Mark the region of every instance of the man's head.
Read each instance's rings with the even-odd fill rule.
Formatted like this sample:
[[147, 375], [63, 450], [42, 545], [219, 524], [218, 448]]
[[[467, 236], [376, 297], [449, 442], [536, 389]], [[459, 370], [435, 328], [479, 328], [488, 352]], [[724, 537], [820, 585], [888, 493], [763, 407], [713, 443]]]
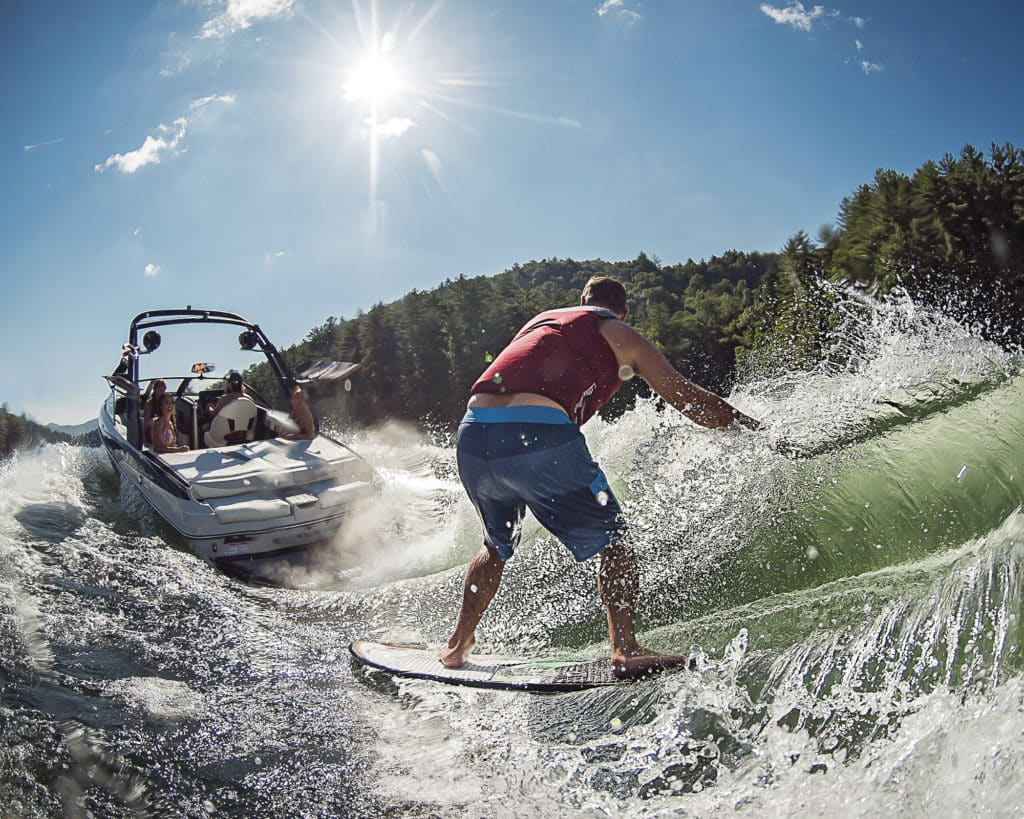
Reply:
[[620, 318], [624, 319], [628, 312], [625, 288], [617, 279], [605, 276], [594, 276], [585, 284], [580, 301], [581, 305], [605, 307], [616, 313]]
[[234, 392], [241, 392], [243, 385], [243, 378], [240, 372], [232, 371], [227, 376], [227, 382], [229, 391]]

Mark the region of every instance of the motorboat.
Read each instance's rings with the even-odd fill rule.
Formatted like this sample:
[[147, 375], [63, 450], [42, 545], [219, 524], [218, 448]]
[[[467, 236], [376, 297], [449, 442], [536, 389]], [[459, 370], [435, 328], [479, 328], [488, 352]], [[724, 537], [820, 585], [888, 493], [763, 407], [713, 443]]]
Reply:
[[[332, 542], [377, 489], [376, 475], [368, 463], [345, 443], [316, 429], [303, 436], [290, 434], [299, 428], [243, 377], [241, 395], [222, 402], [228, 381], [213, 375], [214, 364], [191, 358], [185, 336], [203, 335], [200, 346], [217, 344], [205, 338], [214, 330], [229, 339], [238, 331], [237, 344], [242, 354], [255, 354], [268, 364], [275, 387], [286, 400], [297, 385], [310, 392], [325, 380], [350, 388], [348, 377], [360, 367], [342, 362], [318, 362], [294, 372], [260, 327], [235, 313], [188, 308], [145, 311], [132, 320], [117, 369], [105, 378], [111, 389], [97, 417], [100, 437], [121, 480], [135, 486], [151, 507], [201, 556], [233, 574], [241, 561], [270, 557]], [[166, 395], [173, 396], [177, 451], [158, 451], [151, 441], [145, 401], [158, 379], [166, 384]]]

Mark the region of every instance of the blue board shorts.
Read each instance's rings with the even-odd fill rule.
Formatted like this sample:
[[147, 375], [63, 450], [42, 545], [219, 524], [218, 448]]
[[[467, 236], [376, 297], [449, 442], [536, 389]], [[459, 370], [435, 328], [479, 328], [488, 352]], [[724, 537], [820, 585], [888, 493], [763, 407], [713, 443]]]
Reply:
[[519, 541], [523, 516], [528, 507], [541, 524], [568, 547], [577, 561], [584, 561], [621, 540], [627, 529], [620, 507], [597, 463], [593, 460], [581, 431], [565, 414], [551, 407], [516, 406], [469, 409], [460, 424], [457, 441], [457, 462], [461, 480], [483, 523], [486, 543], [504, 560], [510, 559]]

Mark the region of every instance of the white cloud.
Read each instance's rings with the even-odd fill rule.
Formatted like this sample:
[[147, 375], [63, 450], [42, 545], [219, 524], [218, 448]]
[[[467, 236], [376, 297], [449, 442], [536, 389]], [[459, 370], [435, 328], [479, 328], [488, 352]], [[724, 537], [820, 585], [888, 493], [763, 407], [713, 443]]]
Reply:
[[225, 38], [241, 30], [247, 30], [257, 21], [286, 15], [290, 13], [294, 4], [294, 0], [227, 0], [224, 11], [216, 17], [204, 23], [199, 35], [199, 39]]
[[884, 65], [873, 63], [864, 59], [860, 64], [861, 69], [866, 76], [876, 72], [881, 72], [885, 70]]
[[[789, 25], [798, 30], [811, 31], [813, 21], [825, 15], [825, 10], [823, 6], [814, 6], [809, 10], [805, 9], [804, 5], [796, 0], [791, 0], [787, 8], [776, 8], [766, 3], [761, 4], [760, 9], [763, 13], [779, 24]], [[835, 12], [829, 12], [830, 16], [835, 16]]]
[[[395, 117], [384, 123], [377, 124], [373, 131], [374, 135], [378, 137], [385, 138], [400, 136], [417, 125], [414, 121], [408, 118], [403, 118]], [[372, 126], [372, 122], [367, 120], [368, 124]]]
[[113, 167], [124, 173], [133, 173], [146, 165], [160, 163], [162, 154], [176, 152], [186, 133], [187, 123], [186, 118], [177, 118], [171, 126], [161, 124], [158, 129], [160, 137], [147, 136], [143, 144], [137, 149], [124, 154], [112, 154], [103, 163], [95, 165], [94, 170], [101, 173], [108, 168]]
[[859, 17], [851, 17], [849, 22], [852, 22], [854, 26], [858, 28], [862, 28], [865, 26], [866, 22], [865, 18]]
[[630, 24], [634, 23], [641, 19], [641, 15], [635, 11], [626, 6], [626, 0], [603, 0], [600, 6], [596, 9], [596, 13], [602, 17], [609, 14], [614, 14], [617, 19], [620, 19]]
[[861, 41], [859, 39], [855, 39], [855, 46], [857, 50], [857, 51], [861, 51], [863, 49], [863, 45]]
[[[169, 126], [162, 123], [157, 129], [159, 136], [149, 135], [138, 149], [122, 154], [112, 154], [104, 162], [94, 166], [95, 171], [102, 172], [112, 167], [124, 173], [133, 173], [140, 168], [150, 164], [159, 164], [164, 153], [178, 153], [188, 128], [188, 120], [184, 117], [179, 117]], [[189, 105], [190, 112], [200, 112], [211, 104], [219, 103], [231, 105], [235, 103], [237, 97], [233, 94], [225, 95], [209, 95], [195, 100]]]
[[29, 152], [37, 149], [41, 147], [47, 146], [60, 143], [64, 141], [64, 138], [57, 138], [34, 144], [26, 145], [24, 147], [24, 151]]
[[216, 102], [232, 105], [236, 102], [236, 97], [233, 93], [226, 95], [211, 95], [194, 100], [190, 105], [190, 111], [196, 111]]
[[157, 276], [161, 269], [158, 265], [151, 263], [147, 263], [144, 268], [144, 273], [147, 278], [153, 278]]

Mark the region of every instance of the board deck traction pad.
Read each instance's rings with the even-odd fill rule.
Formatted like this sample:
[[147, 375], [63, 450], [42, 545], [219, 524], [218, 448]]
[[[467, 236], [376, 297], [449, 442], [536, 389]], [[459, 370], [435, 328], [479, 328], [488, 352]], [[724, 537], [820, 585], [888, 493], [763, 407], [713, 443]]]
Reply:
[[397, 676], [484, 688], [544, 692], [575, 691], [597, 687], [628, 684], [637, 681], [620, 679], [614, 676], [609, 658], [583, 659], [576, 657], [524, 658], [479, 655], [473, 656], [462, 668], [448, 669], [440, 663], [437, 650], [418, 647], [389, 645], [367, 641], [355, 641], [349, 645], [352, 655], [365, 665]]

